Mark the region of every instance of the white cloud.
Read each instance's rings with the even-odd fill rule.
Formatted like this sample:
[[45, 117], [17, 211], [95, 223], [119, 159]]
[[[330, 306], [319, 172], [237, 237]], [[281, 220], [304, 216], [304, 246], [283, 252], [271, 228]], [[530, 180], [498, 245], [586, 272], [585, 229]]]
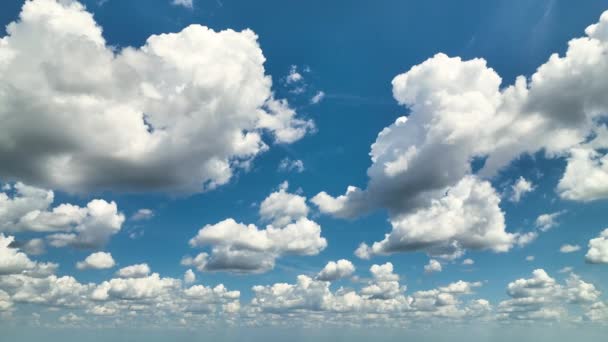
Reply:
[[306, 203], [306, 198], [298, 195], [289, 193], [287, 191], [288, 185], [287, 181], [280, 187], [279, 191], [271, 193], [268, 197], [264, 199], [260, 205], [260, 217], [265, 221], [270, 222], [275, 226], [284, 226], [308, 215], [309, 209]]
[[144, 208], [140, 209], [139, 209], [131, 216], [131, 220], [137, 221], [148, 220], [154, 217], [154, 211], [150, 209]]
[[122, 268], [116, 272], [116, 275], [121, 278], [140, 278], [147, 277], [151, 272], [150, 268], [147, 263], [138, 264], [132, 265]]
[[511, 190], [511, 195], [509, 200], [513, 202], [519, 202], [524, 194], [531, 192], [536, 188], [531, 182], [520, 176], [516, 182], [512, 185]]
[[474, 264], [475, 263], [473, 259], [467, 258], [462, 261], [462, 264], [465, 265], [469, 266]]
[[434, 259], [430, 259], [428, 264], [424, 266], [424, 269], [425, 273], [432, 273], [441, 272], [442, 270], [442, 266], [440, 262]]
[[262, 273], [274, 268], [276, 258], [286, 254], [297, 255], [315, 255], [327, 247], [327, 240], [321, 236], [321, 227], [315, 222], [306, 217], [309, 211], [304, 197], [286, 192], [288, 183], [284, 183], [277, 192], [270, 194], [262, 203], [260, 207], [260, 215], [263, 220], [272, 222], [266, 228], [262, 229], [253, 224], [246, 225], [229, 218], [215, 224], [209, 224], [200, 229], [197, 235], [189, 241], [190, 246], [202, 248], [211, 246], [211, 253], [202, 252], [194, 258], [188, 256], [181, 261], [183, 265], [196, 267], [200, 271], [227, 271], [239, 273]]
[[589, 249], [585, 256], [585, 260], [590, 263], [598, 264], [602, 263], [604, 264], [608, 263], [608, 229], [603, 230], [598, 237], [590, 240], [588, 245]]
[[69, 233], [56, 233], [48, 236], [50, 246], [59, 247], [70, 246], [80, 248], [88, 248], [93, 249], [101, 247], [105, 245], [113, 235], [119, 232], [125, 219], [123, 214], [119, 213], [115, 202], [107, 202], [103, 200], [94, 200], [88, 203], [85, 211], [86, 215], [79, 224], [74, 227], [73, 232]]
[[293, 160], [289, 158], [284, 158], [284, 160], [283, 158], [279, 164], [278, 169], [278, 170], [284, 172], [295, 172], [300, 173], [304, 171], [304, 164], [302, 160]]
[[16, 248], [9, 247], [14, 240], [14, 237], [10, 236], [5, 236], [4, 234], [0, 234], [0, 275], [13, 274], [18, 274], [26, 270], [29, 270], [34, 268], [36, 264], [29, 259], [27, 255], [21, 252]]
[[[566, 55], [561, 57], [555, 54], [530, 77], [519, 76], [513, 85], [501, 85], [502, 78], [481, 59], [464, 60], [460, 58], [438, 54], [393, 79], [393, 97], [410, 110], [409, 116], [400, 118], [379, 133], [370, 153], [372, 163], [367, 172], [369, 180], [365, 189], [350, 187], [345, 195], [334, 197], [322, 191], [312, 199], [321, 211], [339, 217], [355, 217], [380, 208], [388, 210], [394, 230], [388, 236], [398, 242], [403, 228], [394, 225], [406, 218], [422, 216], [434, 222], [450, 216], [437, 205], [451, 195], [445, 193], [472, 178], [472, 161], [481, 159], [485, 162], [477, 174], [477, 178], [490, 177], [520, 155], [543, 151], [546, 157], [551, 158], [574, 155], [589, 137], [603, 130], [600, 119], [608, 110], [608, 102], [604, 95], [608, 90], [608, 35], [602, 34], [608, 26], [608, 11], [602, 15], [599, 23], [588, 28], [585, 37], [571, 40]], [[562, 197], [571, 199], [584, 198], [570, 195], [578, 185], [561, 181], [558, 190]], [[503, 227], [499, 236], [498, 245], [491, 249], [507, 250], [511, 244]], [[495, 221], [497, 210], [476, 212], [479, 221]], [[602, 147], [608, 146], [607, 139], [601, 139], [590, 146], [603, 156]], [[429, 232], [429, 236], [419, 238], [420, 246], [436, 237], [437, 233]], [[593, 177], [596, 189], [603, 187], [603, 177]], [[577, 172], [577, 177], [584, 179], [593, 174]], [[418, 248], [400, 248], [396, 251], [422, 250]], [[462, 233], [464, 238], [474, 230]]]
[[184, 283], [189, 284], [194, 283], [196, 280], [196, 276], [194, 272], [190, 269], [188, 269], [185, 273], [183, 279], [184, 277]]
[[302, 74], [298, 72], [298, 68], [296, 65], [292, 65], [290, 68], [289, 74], [286, 78], [286, 83], [289, 84], [297, 83], [303, 81], [304, 78], [303, 78]]
[[542, 269], [533, 270], [532, 278], [526, 279], [519, 279], [508, 284], [507, 293], [511, 298], [500, 303], [498, 307], [498, 319], [525, 320], [563, 320], [568, 318], [567, 304], [576, 304], [584, 307], [597, 301], [601, 293], [596, 289], [594, 285], [583, 281], [577, 275], [571, 274], [563, 285], [559, 283]]
[[540, 230], [544, 232], [545, 232], [558, 225], [558, 223], [556, 220], [559, 216], [563, 214], [563, 212], [554, 212], [556, 213], [552, 213], [542, 214], [538, 216], [535, 222], [536, 227]]
[[563, 253], [572, 253], [580, 250], [582, 248], [578, 245], [575, 245], [565, 244], [560, 247], [560, 252]]
[[193, 4], [193, 0], [172, 0], [172, 2], [171, 3], [176, 6], [181, 6], [187, 8], [192, 9], [194, 5]]
[[317, 104], [321, 102], [325, 97], [325, 93], [323, 91], [319, 91], [310, 99], [311, 104]]
[[[89, 202], [85, 208], [70, 204], [61, 204], [51, 209], [54, 199], [53, 191], [45, 190], [20, 183], [17, 183], [13, 186], [4, 187], [6, 192], [0, 192], [0, 231], [19, 232], [34, 232], [38, 233], [59, 232], [48, 236], [51, 245], [56, 247], [71, 246], [82, 248], [98, 248], [107, 243], [111, 236], [119, 232], [125, 219], [123, 214], [119, 212], [115, 202], [107, 202], [100, 199], [96, 199]], [[27, 248], [42, 247], [40, 240], [33, 240]], [[8, 192], [12, 192], [11, 196]]]
[[345, 278], [351, 276], [355, 272], [355, 268], [353, 264], [349, 260], [341, 259], [336, 262], [332, 261], [328, 262], [324, 268], [319, 272], [316, 278], [322, 281], [334, 281], [338, 279]]
[[[386, 235], [385, 239], [372, 245], [369, 249], [370, 254], [387, 254], [406, 251], [424, 250], [430, 255], [448, 258], [461, 256], [464, 249], [490, 249], [496, 252], [506, 252], [515, 244], [517, 235], [506, 232], [503, 212], [499, 208], [500, 198], [488, 181], [482, 181], [475, 177], [471, 176], [465, 178], [455, 186], [449, 189], [443, 197], [435, 201], [427, 208], [421, 209], [413, 213], [391, 218], [392, 232]], [[365, 250], [362, 246], [360, 253]]]
[[97, 252], [91, 254], [82, 261], [76, 264], [77, 269], [81, 270], [94, 269], [107, 269], [111, 268], [115, 266], [115, 261], [110, 253], [102, 252]]
[[531, 255], [527, 256], [525, 258], [526, 261], [531, 262], [535, 260], [535, 256]]
[[143, 47], [114, 48], [107, 45], [100, 27], [80, 3], [73, 1], [35, 0], [25, 2], [19, 20], [8, 25], [7, 35], [0, 39], [0, 87], [5, 90], [0, 95], [0, 131], [0, 179], [17, 180], [73, 192], [86, 192], [92, 190], [197, 192], [208, 190], [229, 182], [235, 171], [269, 148], [262, 138], [266, 131], [278, 143], [291, 143], [303, 137], [314, 125], [312, 121], [299, 119], [286, 101], [273, 98], [270, 77], [265, 74], [263, 55], [254, 32], [226, 30], [218, 32], [199, 25], [191, 25], [177, 33], [150, 36]]

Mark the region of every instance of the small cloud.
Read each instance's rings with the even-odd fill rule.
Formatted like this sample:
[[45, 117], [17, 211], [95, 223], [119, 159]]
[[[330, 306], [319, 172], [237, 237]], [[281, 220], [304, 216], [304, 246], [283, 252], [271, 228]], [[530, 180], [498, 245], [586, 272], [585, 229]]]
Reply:
[[278, 170], [284, 172], [295, 172], [300, 173], [304, 171], [304, 164], [302, 160], [292, 160], [289, 158], [284, 158], [284, 160], [283, 158], [279, 164], [278, 169]]
[[176, 6], [180, 6], [191, 9], [193, 8], [193, 0], [173, 0], [172, 3], [172, 5]]
[[557, 226], [558, 222], [557, 223], [557, 218], [565, 212], [561, 211], [559, 212], [543, 214], [537, 217], [535, 224], [538, 229], [544, 232], [556, 226]]
[[96, 252], [98, 253], [93, 253], [87, 257], [84, 261], [81, 261], [76, 264], [76, 268], [79, 270], [95, 269], [99, 270], [100, 269], [106, 269], [111, 268], [115, 266], [115, 261], [110, 253], [102, 252]]
[[136, 221], [148, 220], [152, 218], [154, 214], [153, 210], [145, 208], [142, 208], [132, 215], [131, 220]]
[[557, 272], [559, 273], [571, 273], [573, 271], [573, 267], [567, 266], [565, 267], [564, 267]]
[[532, 192], [535, 188], [531, 182], [520, 176], [518, 180], [511, 186], [511, 196], [509, 200], [512, 202], [519, 202], [523, 196], [527, 193]]
[[291, 65], [289, 73], [286, 78], [286, 83], [288, 84], [292, 84], [297, 83], [303, 81], [303, 77], [298, 71], [298, 69], [296, 65]]
[[580, 250], [582, 248], [578, 245], [575, 245], [565, 244], [560, 247], [560, 252], [563, 253], [572, 253]]
[[530, 262], [535, 260], [535, 256], [530, 255], [531, 256], [528, 256], [524, 259], [529, 262]]
[[469, 258], [468, 258], [464, 260], [463, 259], [462, 265], [466, 265], [469, 266], [474, 264], [474, 260]]
[[442, 270], [442, 266], [440, 262], [434, 259], [430, 259], [428, 264], [424, 266], [424, 270], [426, 274], [430, 273], [441, 272]]
[[325, 93], [323, 91], [319, 91], [310, 99], [311, 104], [317, 104], [322, 101], [325, 97]]

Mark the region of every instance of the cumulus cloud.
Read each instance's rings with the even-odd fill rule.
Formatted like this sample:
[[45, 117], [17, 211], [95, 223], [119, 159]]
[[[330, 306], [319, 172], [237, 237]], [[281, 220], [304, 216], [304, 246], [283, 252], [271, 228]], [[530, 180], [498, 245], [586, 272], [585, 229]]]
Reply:
[[95, 269], [99, 270], [100, 269], [107, 269], [111, 268], [115, 266], [115, 261], [110, 253], [102, 252], [97, 252], [91, 254], [87, 257], [83, 261], [77, 262], [76, 267], [80, 270]]
[[472, 288], [480, 286], [482, 283], [470, 283], [462, 281], [435, 289], [414, 292], [410, 295], [405, 295], [406, 287], [399, 282], [399, 276], [394, 273], [391, 263], [380, 265], [373, 265], [370, 269], [372, 277], [360, 290], [341, 288], [334, 292], [330, 291], [330, 282], [311, 278], [304, 275], [299, 275], [295, 284], [279, 283], [271, 285], [259, 285], [253, 287], [254, 296], [248, 309], [259, 315], [282, 315], [283, 320], [293, 317], [299, 322], [307, 318], [322, 316], [324, 323], [333, 322], [344, 324], [358, 323], [367, 325], [371, 323], [378, 324], [394, 321], [428, 321], [436, 319], [472, 319], [476, 317], [487, 316], [491, 309], [489, 302], [480, 298], [464, 304], [459, 297], [472, 294]]
[[293, 160], [289, 158], [284, 158], [284, 160], [283, 158], [279, 164], [278, 169], [278, 170], [284, 172], [295, 172], [300, 173], [304, 171], [304, 164], [302, 160]]
[[147, 276], [151, 273], [150, 267], [145, 263], [141, 263], [143, 264], [138, 264], [132, 265], [122, 268], [116, 272], [116, 275], [121, 278], [142, 278]]
[[229, 218], [215, 224], [209, 224], [200, 229], [197, 235], [190, 240], [189, 246], [203, 248], [211, 245], [211, 254], [204, 252], [193, 258], [188, 256], [181, 261], [183, 265], [196, 267], [198, 271], [228, 271], [240, 273], [262, 273], [274, 268], [276, 258], [284, 254], [299, 255], [315, 255], [327, 247], [327, 240], [321, 236], [321, 227], [315, 222], [306, 217], [309, 210], [304, 197], [287, 192], [287, 183], [283, 183], [278, 191], [270, 194], [260, 205], [260, 215], [263, 221], [272, 222], [265, 228], [260, 228], [254, 224], [244, 224]]
[[520, 176], [516, 182], [511, 186], [511, 195], [509, 200], [513, 202], [519, 202], [525, 194], [533, 191], [535, 187], [531, 182]]
[[264, 199], [260, 205], [259, 213], [262, 220], [270, 222], [275, 226], [284, 226], [291, 222], [307, 216], [309, 209], [306, 203], [306, 198], [300, 195], [292, 194], [287, 192], [288, 187], [288, 183], [285, 182], [280, 185], [279, 191], [271, 193], [268, 197]]
[[355, 271], [355, 266], [349, 260], [341, 259], [337, 261], [332, 261], [328, 262], [324, 268], [319, 272], [316, 278], [323, 281], [334, 281], [338, 279], [345, 278], [351, 276]]
[[[68, 204], [61, 204], [51, 209], [54, 199], [54, 192], [26, 185], [22, 183], [5, 186], [5, 192], [0, 192], [0, 231], [17, 232], [54, 233], [48, 236], [49, 242], [52, 246], [57, 247], [69, 246], [94, 249], [105, 245], [112, 236], [120, 231], [125, 218], [123, 214], [119, 212], [116, 203], [98, 199], [92, 200], [84, 207]], [[32, 240], [26, 248], [36, 248], [40, 251], [44, 246], [40, 240]]]
[[565, 244], [560, 247], [560, 252], [563, 253], [572, 253], [580, 250], [582, 248], [578, 245]]
[[571, 150], [567, 162], [566, 169], [558, 184], [557, 189], [561, 197], [567, 199], [587, 202], [608, 197], [608, 169], [607, 156], [600, 152], [601, 148], [605, 150], [608, 146], [608, 129], [604, 126], [599, 126], [594, 133], [595, 137], [587, 144], [582, 144]]
[[93, 190], [198, 192], [211, 189], [229, 182], [235, 171], [269, 148], [261, 136], [267, 133], [278, 143], [291, 143], [301, 138], [314, 126], [311, 121], [298, 118], [287, 102], [273, 97], [270, 77], [265, 75], [263, 55], [254, 32], [226, 30], [218, 32], [199, 25], [191, 25], [179, 32], [150, 36], [142, 47], [115, 48], [107, 45], [100, 26], [78, 1], [35, 0], [25, 2], [18, 20], [8, 25], [6, 36], [0, 38], [0, 120], [4, 123], [0, 129], [0, 178], [7, 180], [19, 180], [51, 188], [77, 192]]
[[[407, 251], [424, 250], [430, 255], [448, 258], [458, 257], [462, 254], [464, 249], [490, 249], [497, 252], [506, 252], [516, 243], [516, 235], [505, 231], [504, 215], [499, 206], [500, 198], [489, 182], [471, 176], [465, 178], [455, 186], [449, 189], [445, 195], [432, 203], [429, 207], [410, 213], [391, 218], [392, 232], [386, 235], [384, 240], [374, 243], [370, 248], [364, 245], [360, 248], [359, 255], [387, 254]], [[367, 253], [363, 252], [367, 248]]]
[[190, 269], [188, 269], [184, 274], [184, 283], [189, 284], [194, 283], [196, 280], [196, 276], [194, 272]]
[[591, 239], [588, 244], [588, 251], [585, 256], [585, 260], [589, 263], [600, 264], [608, 264], [608, 229], [604, 229], [597, 238]]
[[14, 240], [14, 237], [10, 236], [5, 236], [4, 234], [0, 234], [0, 275], [11, 274], [17, 274], [35, 267], [35, 263], [29, 259], [27, 255], [21, 252], [16, 248], [9, 247]]
[[[445, 193], [475, 178], [490, 177], [521, 155], [543, 151], [547, 158], [563, 157], [576, 158], [577, 148], [591, 148], [602, 157], [605, 139], [598, 139], [589, 146], [585, 143], [590, 136], [600, 136], [605, 128], [598, 119], [608, 111], [608, 103], [604, 95], [608, 89], [608, 58], [608, 37], [605, 33], [608, 26], [608, 11], [601, 16], [598, 23], [587, 28], [585, 37], [571, 40], [564, 56], [554, 54], [529, 77], [519, 76], [513, 85], [501, 85], [501, 77], [481, 59], [464, 60], [440, 53], [394, 78], [392, 83], [394, 99], [409, 109], [409, 115], [398, 119], [379, 133], [370, 153], [372, 163], [367, 172], [369, 180], [365, 189], [348, 186], [346, 194], [337, 197], [321, 192], [312, 199], [322, 212], [338, 217], [352, 218], [379, 208], [388, 208], [393, 230], [384, 241], [389, 242], [391, 236], [395, 236], [393, 245], [407, 246], [410, 241], [406, 233], [405, 244], [398, 239], [403, 235], [402, 219], [422, 216], [433, 221], [445, 220], [447, 210], [440, 210], [438, 204], [451, 195]], [[584, 195], [573, 195], [585, 185], [568, 181], [568, 169], [557, 190], [562, 198], [586, 200]], [[491, 231], [497, 233], [486, 248], [502, 251], [509, 249], [513, 236], [501, 229]], [[476, 213], [490, 217], [475, 216], [478, 220], [496, 221], [496, 209]], [[591, 178], [588, 188], [603, 188], [603, 178], [599, 175]], [[583, 180], [594, 174], [581, 167], [571, 173]], [[484, 160], [481, 167], [474, 177], [471, 163], [476, 160]], [[441, 243], [445, 245], [454, 242], [453, 235], [447, 233]], [[421, 245], [435, 238], [437, 234], [429, 233], [430, 237], [420, 240]], [[399, 251], [421, 250], [425, 248], [400, 248]], [[448, 230], [439, 225], [441, 232]], [[588, 199], [601, 198], [601, 194]], [[407, 229], [412, 232], [418, 227]]]
[[550, 213], [542, 214], [538, 216], [535, 222], [536, 227], [540, 230], [544, 232], [545, 232], [558, 225], [558, 223], [556, 220], [559, 216], [563, 214], [563, 212], [556, 212], [554, 213]]
[[430, 259], [428, 264], [424, 266], [424, 269], [425, 273], [432, 273], [441, 272], [442, 270], [442, 266], [440, 262], [434, 259]]
[[594, 285], [586, 282], [573, 273], [566, 279], [565, 284], [560, 284], [542, 269], [535, 269], [532, 274], [532, 278], [522, 278], [508, 284], [507, 293], [511, 298], [500, 303], [497, 310], [499, 319], [524, 320], [563, 320], [568, 318], [568, 304], [580, 305], [584, 310], [589, 305], [598, 301], [601, 293]]

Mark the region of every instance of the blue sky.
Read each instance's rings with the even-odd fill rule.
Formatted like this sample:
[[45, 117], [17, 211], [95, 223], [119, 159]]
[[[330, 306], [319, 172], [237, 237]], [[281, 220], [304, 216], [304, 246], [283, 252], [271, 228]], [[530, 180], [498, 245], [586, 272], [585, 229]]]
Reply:
[[[523, 340], [562, 340], [583, 330], [589, 337], [604, 333], [608, 317], [608, 234], [604, 218], [608, 188], [605, 121], [608, 62], [608, 1], [583, 2], [574, 6], [569, 1], [383, 1], [242, 2], [225, 0], [81, 1], [4, 1], [0, 13], [0, 86], [0, 247], [0, 325], [11, 340], [33, 341], [50, 332], [70, 342], [75, 331], [95, 341], [101, 328], [113, 327], [114, 334], [140, 340], [155, 338], [190, 340], [213, 334], [220, 340], [281, 338], [288, 331], [301, 340], [362, 339], [361, 327], [374, 327], [368, 338], [446, 340], [431, 327], [451, 323], [458, 337], [475, 328], [481, 337], [501, 336], [505, 326]], [[127, 266], [144, 264], [148, 269], [129, 276]], [[292, 325], [311, 328], [295, 335]], [[228, 326], [235, 335], [218, 333]]]

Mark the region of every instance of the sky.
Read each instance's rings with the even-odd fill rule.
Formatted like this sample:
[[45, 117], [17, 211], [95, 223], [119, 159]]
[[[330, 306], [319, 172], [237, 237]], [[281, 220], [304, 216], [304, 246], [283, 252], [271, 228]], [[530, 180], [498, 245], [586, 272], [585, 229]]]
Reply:
[[103, 0], [10, 0], [0, 4], [0, 284], [0, 340], [119, 341], [259, 341], [289, 339], [296, 341], [487, 341], [541, 341], [596, 340], [606, 335], [608, 323], [608, 225], [604, 218], [608, 202], [608, 1], [579, 2], [561, 1], [357, 1]]

